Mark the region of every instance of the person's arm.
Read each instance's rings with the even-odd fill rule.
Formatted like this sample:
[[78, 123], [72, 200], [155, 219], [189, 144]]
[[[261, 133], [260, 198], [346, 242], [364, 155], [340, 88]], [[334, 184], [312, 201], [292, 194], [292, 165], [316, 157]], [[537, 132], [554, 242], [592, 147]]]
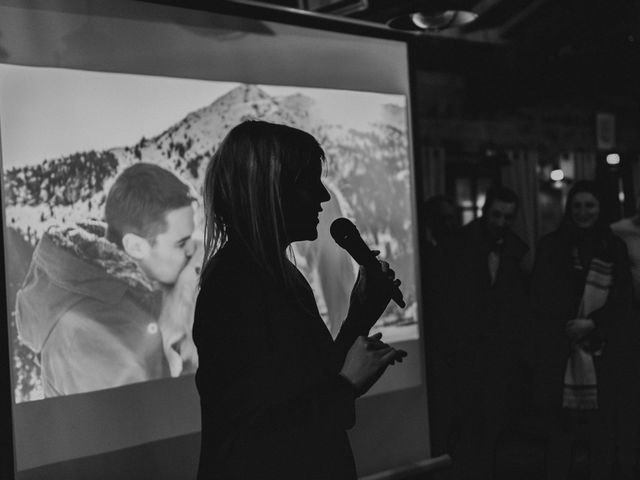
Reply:
[[626, 317], [632, 305], [633, 293], [633, 286], [626, 246], [622, 242], [614, 238], [612, 258], [612, 281], [605, 304], [598, 309], [592, 312], [585, 318], [578, 318], [570, 320], [567, 324], [567, 335], [573, 340], [587, 340], [585, 345], [594, 350], [598, 350], [607, 338], [613, 322], [617, 322]]
[[368, 337], [369, 331], [384, 312], [391, 299], [392, 285], [399, 285], [400, 280], [395, 280], [395, 274], [387, 262], [380, 262], [382, 275], [378, 272], [368, 272], [364, 267], [360, 267], [356, 281], [350, 296], [350, 306], [345, 320], [335, 341], [339, 359], [344, 360], [348, 352], [358, 337]]
[[[291, 315], [291, 311], [270, 313], [264, 294], [257, 280], [250, 278], [241, 286], [238, 280], [226, 281], [221, 278], [217, 281], [208, 280], [202, 287], [196, 308], [194, 335], [199, 357], [198, 387], [202, 396], [211, 399], [217, 412], [225, 412], [223, 422], [228, 422], [229, 428], [260, 428], [287, 429], [313, 421], [334, 423], [344, 429], [351, 428], [355, 421], [354, 399], [355, 395], [354, 387], [336, 372], [330, 375], [302, 378], [298, 369], [300, 359], [287, 357], [287, 353], [307, 347], [296, 343], [309, 341], [298, 338], [277, 322], [285, 322], [277, 314]], [[331, 362], [331, 358], [316, 360]]]
[[[304, 319], [286, 319], [295, 311], [269, 312], [264, 292], [253, 278], [247, 280], [240, 293], [237, 285], [222, 285], [222, 279], [218, 282], [206, 282], [201, 291], [196, 310], [194, 338], [198, 347], [200, 366], [198, 385], [200, 392], [213, 401], [217, 410], [230, 413], [225, 420], [231, 429], [244, 425], [254, 428], [290, 429], [309, 422], [335, 425], [343, 429], [351, 428], [355, 422], [354, 400], [366, 381], [375, 380], [387, 366], [390, 349], [370, 348], [367, 342], [357, 341], [349, 350], [350, 365], [344, 365], [340, 372], [334, 369], [331, 349], [319, 350], [312, 339], [290, 331], [286, 324]], [[306, 364], [317, 362], [318, 371], [306, 373], [303, 359], [290, 357], [308, 355]], [[324, 354], [329, 358], [317, 357]]]
[[630, 269], [630, 265], [626, 247], [622, 241], [616, 239], [615, 245], [612, 276], [613, 280], [605, 305], [591, 313], [589, 317], [593, 322], [595, 327], [592, 333], [597, 339], [606, 339], [608, 331], [611, 327], [610, 323], [626, 316], [632, 306], [633, 298], [633, 283]]

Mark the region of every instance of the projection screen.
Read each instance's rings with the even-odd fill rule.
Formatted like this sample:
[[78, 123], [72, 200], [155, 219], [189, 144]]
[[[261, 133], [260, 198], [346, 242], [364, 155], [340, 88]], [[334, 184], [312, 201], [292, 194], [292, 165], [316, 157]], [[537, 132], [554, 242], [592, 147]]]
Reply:
[[[116, 178], [133, 165], [142, 162], [158, 165], [189, 185], [194, 197], [191, 238], [202, 240], [201, 182], [208, 160], [228, 130], [245, 119], [263, 119], [302, 128], [317, 137], [328, 155], [324, 181], [333, 196], [321, 216], [318, 241], [294, 245], [296, 262], [312, 286], [328, 330], [335, 335], [346, 312], [349, 292], [357, 266], [330, 238], [328, 225], [338, 216], [353, 219], [371, 248], [377, 248], [402, 279], [407, 309], [391, 305], [374, 328], [388, 341], [410, 353], [403, 365], [389, 370], [372, 390], [358, 402], [358, 425], [350, 434], [361, 476], [399, 467], [429, 458], [426, 393], [420, 326], [407, 45], [403, 41], [140, 2], [86, 0], [75, 2], [34, 1], [23, 7], [20, 2], [0, 1], [0, 121], [4, 257], [15, 464], [17, 475], [45, 467], [199, 432], [199, 406], [193, 378], [198, 356], [177, 362], [162, 346], [163, 328], [154, 318], [171, 283], [143, 275], [122, 248], [106, 239], [105, 199]], [[131, 312], [123, 301], [122, 284], [135, 291], [146, 319], [142, 328], [131, 326]], [[190, 323], [185, 317], [184, 330], [189, 335]]]

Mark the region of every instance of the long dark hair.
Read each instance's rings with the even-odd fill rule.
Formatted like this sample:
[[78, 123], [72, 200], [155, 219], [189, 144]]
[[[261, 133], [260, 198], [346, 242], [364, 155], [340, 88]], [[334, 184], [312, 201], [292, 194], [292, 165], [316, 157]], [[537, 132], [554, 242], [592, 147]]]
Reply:
[[325, 157], [322, 149], [313, 136], [301, 130], [287, 126], [260, 121], [245, 121], [232, 129], [223, 140], [207, 167], [203, 192], [205, 212], [205, 245], [203, 271], [215, 253], [231, 238], [237, 239], [250, 253], [253, 258], [269, 276], [284, 286], [292, 285], [291, 270], [287, 268], [287, 257], [286, 248], [290, 243], [286, 233], [283, 211], [283, 194], [294, 185], [301, 172], [314, 162], [323, 162]]
[[[565, 207], [564, 215], [560, 225], [558, 231], [566, 246], [571, 247], [587, 240], [592, 243], [596, 255], [602, 258], [608, 258], [610, 253], [611, 239], [612, 234], [606, 218], [605, 211], [604, 195], [597, 183], [587, 180], [582, 180], [575, 183], [569, 192], [566, 202]], [[579, 228], [573, 220], [571, 210], [573, 200], [578, 193], [589, 193], [593, 195], [599, 203], [600, 211], [599, 215], [594, 225], [587, 230]]]
[[577, 228], [572, 218], [571, 211], [571, 205], [576, 195], [580, 193], [590, 193], [599, 201], [600, 213], [596, 222], [592, 229], [597, 232], [609, 231], [607, 222], [604, 213], [605, 210], [604, 197], [603, 193], [599, 186], [593, 181], [585, 180], [580, 180], [574, 184], [570, 190], [566, 201], [564, 213], [560, 228], [565, 229]]

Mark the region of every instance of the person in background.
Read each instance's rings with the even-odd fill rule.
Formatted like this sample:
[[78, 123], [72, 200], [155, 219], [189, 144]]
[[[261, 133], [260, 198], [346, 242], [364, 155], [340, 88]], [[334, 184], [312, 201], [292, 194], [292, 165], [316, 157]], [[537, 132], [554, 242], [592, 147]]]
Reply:
[[406, 354], [381, 342], [380, 333], [367, 338], [368, 332], [386, 308], [393, 288], [399, 284], [387, 262], [379, 262], [381, 269], [361, 269], [352, 292], [349, 310], [335, 342], [321, 319], [311, 287], [286, 254], [292, 242], [317, 239], [318, 216], [330, 196], [321, 179], [324, 154], [317, 141], [307, 133], [291, 127], [259, 121], [246, 121], [230, 130], [208, 165], [204, 186], [206, 225], [204, 262], [193, 330], [200, 363], [196, 375], [202, 415], [202, 436], [198, 479], [308, 479], [343, 480], [356, 478], [354, 461], [346, 432], [355, 422], [354, 401], [372, 386], [388, 367]]
[[193, 372], [197, 363], [196, 351], [190, 336], [197, 284], [202, 256], [202, 246], [193, 239], [194, 225], [193, 197], [188, 186], [167, 170], [153, 164], [139, 163], [124, 170], [116, 179], [107, 196], [105, 207], [105, 222], [89, 221], [70, 226], [52, 227], [45, 233], [35, 249], [30, 267], [16, 299], [16, 324], [21, 340], [40, 356], [42, 382], [45, 397], [88, 392]]
[[531, 320], [530, 306], [524, 286], [524, 277], [521, 264], [528, 247], [511, 229], [518, 211], [519, 199], [513, 191], [504, 187], [492, 187], [487, 193], [482, 216], [461, 228], [444, 243], [440, 262], [432, 276], [438, 280], [433, 285], [434, 321], [439, 323], [439, 356], [448, 368], [452, 379], [451, 425], [448, 442], [453, 461], [453, 479], [492, 479], [494, 475], [495, 451], [502, 434], [515, 419], [520, 407], [523, 385], [527, 335]]
[[627, 247], [631, 271], [633, 282], [634, 300], [637, 305], [640, 304], [640, 195], [636, 202], [636, 214], [631, 217], [622, 219], [610, 225], [612, 232], [623, 240]]
[[618, 367], [624, 358], [624, 338], [629, 323], [632, 298], [632, 285], [626, 248], [623, 241], [612, 233], [604, 217], [601, 192], [593, 182], [580, 181], [573, 186], [568, 195], [564, 217], [557, 230], [541, 238], [538, 245], [532, 277], [531, 292], [536, 321], [538, 356], [534, 393], [537, 405], [547, 413], [549, 432], [547, 452], [547, 479], [568, 479], [571, 467], [576, 433], [582, 424], [587, 426], [589, 444], [589, 479], [614, 479], [614, 417], [616, 413], [616, 394], [624, 394], [629, 385], [620, 385]]
[[455, 204], [449, 198], [444, 195], [435, 195], [425, 200], [422, 209], [423, 222], [422, 223], [425, 230], [425, 240], [427, 244], [434, 247], [443, 243], [444, 240], [453, 234], [459, 226]]
[[430, 392], [428, 402], [431, 449], [432, 455], [437, 456], [449, 451], [449, 435], [451, 428], [451, 406], [453, 399], [453, 379], [450, 361], [445, 352], [449, 352], [447, 330], [438, 317], [437, 308], [437, 292], [441, 276], [439, 272], [442, 248], [443, 244], [458, 228], [456, 207], [450, 199], [444, 195], [435, 195], [424, 201], [420, 214], [422, 221], [421, 227], [424, 235], [422, 239], [420, 251], [421, 274], [423, 297], [423, 322], [426, 368]]
[[638, 452], [636, 446], [636, 441], [640, 427], [640, 376], [640, 360], [637, 354], [640, 349], [640, 195], [636, 201], [636, 214], [631, 217], [622, 219], [610, 225], [611, 231], [625, 242], [628, 253], [633, 284], [633, 308], [628, 326], [618, 340], [624, 343], [619, 348], [620, 353], [618, 365], [615, 369], [621, 390], [616, 396], [618, 409], [616, 417], [616, 441], [618, 478], [622, 479], [633, 478], [638, 459]]

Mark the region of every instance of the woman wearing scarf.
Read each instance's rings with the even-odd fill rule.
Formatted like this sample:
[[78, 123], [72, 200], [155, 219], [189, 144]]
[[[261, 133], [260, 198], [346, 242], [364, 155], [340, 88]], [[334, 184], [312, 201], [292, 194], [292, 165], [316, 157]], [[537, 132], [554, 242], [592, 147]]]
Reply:
[[619, 386], [613, 367], [619, 357], [621, 332], [627, 324], [632, 300], [631, 273], [625, 244], [610, 231], [605, 219], [602, 195], [593, 182], [579, 181], [569, 192], [564, 217], [558, 229], [542, 238], [538, 245], [532, 281], [532, 293], [538, 331], [539, 358], [535, 393], [549, 420], [549, 439], [546, 462], [548, 479], [566, 479], [570, 472], [575, 442], [575, 431], [582, 425], [586, 426], [589, 450], [589, 479], [613, 479], [615, 417], [614, 392]]

